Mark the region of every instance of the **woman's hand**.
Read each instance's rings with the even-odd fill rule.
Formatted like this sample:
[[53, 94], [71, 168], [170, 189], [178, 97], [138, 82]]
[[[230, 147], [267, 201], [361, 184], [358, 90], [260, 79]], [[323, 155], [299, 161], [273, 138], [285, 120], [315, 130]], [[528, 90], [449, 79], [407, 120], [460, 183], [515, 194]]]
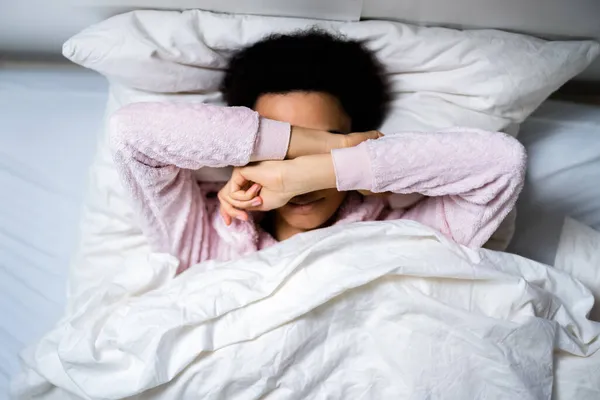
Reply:
[[[267, 161], [254, 164], [241, 168], [236, 168], [234, 173], [242, 177], [245, 181], [247, 186], [251, 183], [257, 184], [261, 187], [259, 197], [262, 204], [247, 206], [247, 204], [234, 204], [234, 206], [246, 209], [261, 211], [269, 211], [284, 206], [292, 198], [304, 192], [305, 189], [301, 180], [298, 179], [298, 174], [294, 171], [297, 161], [292, 160], [288, 161]], [[240, 194], [236, 193], [231, 196], [233, 200], [241, 199]]]
[[231, 179], [219, 193], [219, 198], [221, 202], [221, 214], [228, 226], [231, 222], [231, 218], [247, 220], [247, 211], [269, 211], [283, 206], [296, 196], [314, 191], [331, 188], [335, 188], [335, 174], [331, 155], [321, 155], [301, 157], [294, 160], [284, 161], [266, 161], [240, 168], [235, 168]]
[[227, 226], [231, 224], [232, 218], [247, 221], [248, 217], [247, 211], [267, 211], [284, 206], [292, 197], [296, 196], [297, 192], [288, 190], [284, 184], [285, 171], [289, 166], [290, 161], [268, 161], [241, 168], [234, 168], [231, 179], [217, 195], [221, 203], [220, 212]]
[[257, 195], [262, 187], [258, 184], [252, 184], [239, 174], [239, 169], [234, 169], [232, 176], [223, 188], [219, 191], [218, 196], [220, 203], [220, 213], [226, 225], [229, 226], [234, 218], [245, 221], [248, 221], [248, 213], [242, 210], [258, 206], [262, 204], [262, 199]]

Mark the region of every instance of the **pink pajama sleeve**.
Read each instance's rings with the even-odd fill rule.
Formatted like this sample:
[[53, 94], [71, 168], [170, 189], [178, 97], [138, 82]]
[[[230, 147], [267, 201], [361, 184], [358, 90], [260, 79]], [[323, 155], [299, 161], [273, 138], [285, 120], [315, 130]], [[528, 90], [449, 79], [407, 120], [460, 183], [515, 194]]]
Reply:
[[455, 129], [434, 133], [399, 133], [363, 143], [353, 148], [332, 151], [339, 190], [368, 190], [373, 192], [418, 193], [428, 196], [400, 215], [393, 216], [417, 221], [441, 231], [459, 243], [473, 247], [480, 247], [488, 240], [513, 207], [523, 185], [526, 162], [526, 154], [522, 144], [508, 135], [472, 129]]
[[153, 251], [170, 253], [181, 259], [180, 271], [195, 263], [203, 261], [210, 257], [210, 249], [216, 239], [210, 228], [210, 220], [204, 199], [191, 171], [203, 167], [242, 166], [254, 161], [285, 158], [290, 138], [290, 124], [261, 118], [255, 111], [241, 107], [220, 107], [199, 103], [136, 103], [121, 108], [111, 117], [110, 128], [115, 162], [122, 181], [130, 193], [144, 233], [148, 238]]

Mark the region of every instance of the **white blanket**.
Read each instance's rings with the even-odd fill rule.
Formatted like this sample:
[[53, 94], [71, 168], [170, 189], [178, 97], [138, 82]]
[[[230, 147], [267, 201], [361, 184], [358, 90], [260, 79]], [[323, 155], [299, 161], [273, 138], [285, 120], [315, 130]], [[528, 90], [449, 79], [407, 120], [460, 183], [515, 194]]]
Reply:
[[585, 318], [594, 303], [590, 291], [568, 274], [516, 256], [484, 250], [474, 251], [455, 244], [427, 228], [407, 220], [334, 227], [301, 235], [240, 260], [226, 263], [204, 262], [173, 279], [178, 260], [168, 255], [156, 254], [147, 259], [127, 260], [116, 277], [98, 283], [79, 295], [71, 312], [52, 331], [24, 353], [24, 371], [13, 387], [18, 398], [169, 399], [388, 399], [392, 398], [445, 399], [587, 399], [600, 399], [600, 324]]

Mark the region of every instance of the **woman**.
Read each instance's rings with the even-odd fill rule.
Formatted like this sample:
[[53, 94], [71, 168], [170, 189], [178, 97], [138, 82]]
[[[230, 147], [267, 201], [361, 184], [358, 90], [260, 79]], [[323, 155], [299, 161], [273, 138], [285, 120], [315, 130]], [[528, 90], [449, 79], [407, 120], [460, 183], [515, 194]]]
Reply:
[[[361, 43], [343, 40], [324, 33], [311, 31], [297, 34], [270, 37], [243, 50], [232, 59], [222, 86], [225, 99], [231, 107], [184, 103], [139, 103], [124, 107], [112, 116], [111, 127], [116, 163], [125, 184], [129, 188], [144, 231], [154, 251], [171, 253], [181, 260], [179, 272], [196, 263], [208, 260], [229, 260], [266, 247], [299, 233], [335, 224], [403, 218], [418, 221], [440, 231], [459, 243], [474, 247], [483, 246], [513, 206], [523, 183], [526, 156], [522, 145], [507, 135], [470, 129], [455, 129], [437, 133], [401, 133], [384, 137], [375, 130], [384, 118], [389, 92], [381, 67]], [[214, 184], [196, 182], [191, 171], [195, 168], [235, 166], [232, 178], [218, 193]], [[426, 196], [405, 209], [392, 210], [382, 196], [364, 196], [357, 192], [419, 194]]]

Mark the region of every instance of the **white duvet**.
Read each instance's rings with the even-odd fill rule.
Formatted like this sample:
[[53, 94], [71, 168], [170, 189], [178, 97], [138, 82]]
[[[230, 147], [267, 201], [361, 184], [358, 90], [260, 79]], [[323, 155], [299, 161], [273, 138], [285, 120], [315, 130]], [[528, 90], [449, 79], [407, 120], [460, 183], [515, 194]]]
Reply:
[[600, 399], [600, 324], [585, 318], [594, 303], [590, 290], [566, 273], [510, 254], [462, 248], [418, 223], [397, 221], [334, 227], [297, 236], [268, 249], [234, 262], [200, 264], [173, 279], [178, 260], [168, 255], [155, 254], [146, 259], [127, 259], [117, 276], [91, 285], [72, 300], [74, 310], [57, 324], [56, 328], [24, 353], [25, 369], [12, 388], [18, 398], [169, 399], [532, 399]]

